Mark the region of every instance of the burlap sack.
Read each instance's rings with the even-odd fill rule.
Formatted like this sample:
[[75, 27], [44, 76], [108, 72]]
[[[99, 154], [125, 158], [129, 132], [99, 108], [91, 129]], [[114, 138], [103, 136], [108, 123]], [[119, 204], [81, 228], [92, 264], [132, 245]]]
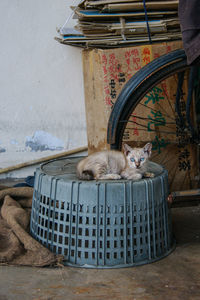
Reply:
[[46, 248], [35, 240], [29, 234], [29, 228], [31, 207], [32, 201], [33, 189], [29, 187], [25, 187], [9, 188], [1, 186], [0, 195], [0, 264], [26, 265], [33, 266], [40, 266], [55, 265], [57, 261], [57, 257]]

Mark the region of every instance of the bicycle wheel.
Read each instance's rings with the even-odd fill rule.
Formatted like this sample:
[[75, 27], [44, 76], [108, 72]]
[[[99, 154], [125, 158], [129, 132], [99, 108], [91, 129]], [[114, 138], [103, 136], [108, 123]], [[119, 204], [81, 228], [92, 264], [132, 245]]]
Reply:
[[[164, 55], [148, 64], [135, 74], [127, 83], [122, 90], [114, 106], [109, 119], [107, 135], [108, 142], [112, 149], [121, 149], [123, 143], [126, 142], [130, 145], [139, 146], [148, 141], [152, 141], [153, 149], [152, 160], [165, 166], [169, 173], [169, 179], [171, 190], [180, 190], [198, 187], [198, 183], [197, 176], [199, 172], [198, 161], [198, 143], [196, 123], [196, 110], [194, 105], [188, 100], [188, 77], [190, 77], [190, 68], [187, 64], [184, 50], [177, 50], [165, 55]], [[197, 79], [197, 75], [195, 75], [195, 80]]]

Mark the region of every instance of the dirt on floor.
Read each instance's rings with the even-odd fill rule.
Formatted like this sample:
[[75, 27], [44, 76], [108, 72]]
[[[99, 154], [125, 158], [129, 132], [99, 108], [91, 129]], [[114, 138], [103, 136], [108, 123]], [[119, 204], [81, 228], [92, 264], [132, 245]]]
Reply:
[[40, 268], [24, 267], [0, 266], [0, 300], [10, 300], [32, 299], [37, 300], [50, 299], [55, 300], [59, 299], [104, 300], [169, 300], [200, 300], [200, 206], [193, 206], [195, 207], [172, 208], [173, 222], [173, 231], [175, 235], [177, 244], [175, 250], [167, 257], [154, 263], [136, 267], [116, 269], [89, 269], [68, 267], [52, 268]]

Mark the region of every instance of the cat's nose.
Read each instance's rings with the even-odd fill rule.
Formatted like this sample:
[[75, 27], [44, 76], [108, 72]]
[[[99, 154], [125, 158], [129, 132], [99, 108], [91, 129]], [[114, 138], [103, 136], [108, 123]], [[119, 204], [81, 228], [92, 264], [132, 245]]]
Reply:
[[137, 162], [135, 164], [138, 169], [140, 165], [140, 164], [141, 163]]

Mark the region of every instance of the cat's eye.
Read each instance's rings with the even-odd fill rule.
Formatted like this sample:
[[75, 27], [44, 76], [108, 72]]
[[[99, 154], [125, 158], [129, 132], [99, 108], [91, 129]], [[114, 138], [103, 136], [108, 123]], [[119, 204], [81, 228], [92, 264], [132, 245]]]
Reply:
[[144, 157], [142, 157], [141, 156], [140, 161], [144, 161]]
[[134, 162], [136, 160], [132, 157], [130, 158], [131, 162]]

